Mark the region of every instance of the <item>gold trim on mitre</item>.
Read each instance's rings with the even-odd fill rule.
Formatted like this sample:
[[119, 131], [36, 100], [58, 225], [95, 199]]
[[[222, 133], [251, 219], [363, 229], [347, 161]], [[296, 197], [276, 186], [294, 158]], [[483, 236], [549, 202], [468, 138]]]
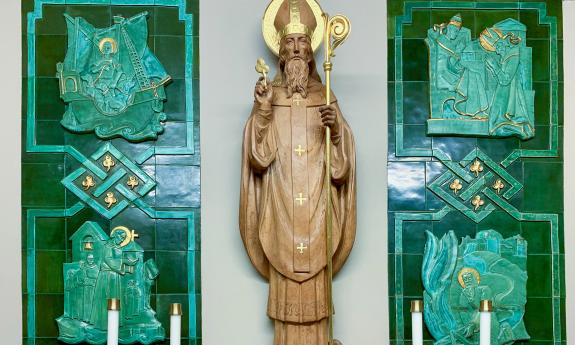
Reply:
[[313, 31], [301, 23], [299, 8], [299, 1], [289, 0], [290, 10], [290, 23], [280, 31], [275, 28], [274, 22], [280, 7], [285, 0], [272, 0], [265, 11], [262, 22], [262, 32], [266, 43], [269, 49], [277, 56], [279, 56], [280, 44], [281, 39], [287, 35], [296, 33], [309, 35], [311, 41], [311, 45], [314, 52], [318, 49], [322, 42], [325, 28], [325, 24], [322, 17], [323, 12], [319, 3], [315, 0], [299, 0], [306, 1], [313, 13], [317, 23], [317, 28]]

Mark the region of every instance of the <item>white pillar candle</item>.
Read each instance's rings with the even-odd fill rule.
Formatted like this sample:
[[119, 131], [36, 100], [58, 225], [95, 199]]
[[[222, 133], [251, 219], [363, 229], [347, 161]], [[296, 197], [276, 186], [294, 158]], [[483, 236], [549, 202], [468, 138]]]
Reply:
[[492, 302], [489, 300], [482, 300], [480, 303], [480, 345], [490, 345], [491, 341], [491, 322]]
[[419, 300], [412, 300], [411, 303], [411, 308], [412, 330], [412, 345], [423, 345], [423, 301]]
[[170, 309], [170, 345], [181, 345], [181, 325], [182, 307], [180, 303], [172, 303]]
[[120, 308], [120, 300], [115, 298], [111, 298], [113, 299], [108, 299], [108, 306], [107, 341], [107, 345], [118, 345], [119, 330]]

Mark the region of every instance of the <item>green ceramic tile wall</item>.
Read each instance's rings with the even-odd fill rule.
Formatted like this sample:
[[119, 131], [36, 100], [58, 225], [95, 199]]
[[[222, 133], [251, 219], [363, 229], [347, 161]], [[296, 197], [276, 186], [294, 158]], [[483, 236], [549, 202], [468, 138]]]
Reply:
[[[389, 143], [388, 150], [389, 216], [388, 239], [389, 244], [390, 344], [408, 344], [411, 339], [409, 308], [409, 300], [422, 298], [421, 267], [425, 240], [424, 231], [429, 230], [438, 236], [454, 229], [458, 237], [473, 236], [480, 230], [494, 228], [507, 237], [520, 233], [528, 242], [528, 300], [526, 308], [525, 323], [533, 344], [566, 344], [565, 333], [563, 223], [563, 143], [562, 23], [561, 16], [561, 1], [428, 1], [388, 0], [388, 41]], [[533, 71], [536, 117], [536, 137], [525, 142], [514, 138], [497, 138], [428, 137], [425, 130], [425, 120], [429, 117], [428, 70], [428, 53], [424, 39], [431, 25], [444, 22], [457, 13], [461, 13], [466, 27], [471, 29], [474, 39], [483, 28], [505, 18], [515, 18], [527, 26], [527, 46], [533, 47]], [[515, 179], [522, 187], [518, 192], [481, 219], [472, 220], [431, 190], [430, 184], [453, 169], [472, 151], [482, 152]], [[424, 337], [426, 344], [433, 344], [432, 337], [425, 330]], [[507, 158], [516, 149], [519, 157]], [[545, 20], [540, 20], [544, 10], [547, 16]]]
[[[116, 225], [126, 225], [137, 230], [140, 236], [136, 241], [144, 248], [146, 259], [154, 258], [161, 273], [153, 288], [152, 305], [165, 328], [169, 329], [169, 303], [180, 302], [183, 306], [182, 344], [191, 345], [201, 344], [200, 297], [200, 187], [198, 30], [199, 0], [86, 0], [82, 1], [22, 0], [23, 77], [22, 82], [22, 200], [23, 322], [24, 326], [23, 343], [32, 345], [57, 344], [58, 331], [55, 319], [63, 313], [63, 288], [62, 263], [71, 261], [70, 236], [86, 221], [95, 221], [108, 231]], [[152, 219], [143, 209], [132, 204], [110, 220], [83, 203], [61, 183], [62, 179], [83, 165], [76, 158], [67, 153], [38, 149], [50, 145], [74, 147], [87, 158], [105, 143], [93, 134], [74, 134], [67, 131], [59, 124], [66, 107], [59, 96], [56, 63], [64, 60], [66, 49], [66, 28], [63, 13], [82, 17], [98, 27], [111, 26], [113, 15], [120, 14], [126, 17], [148, 10], [149, 46], [174, 80], [166, 88], [168, 101], [165, 105], [167, 120], [164, 132], [158, 140], [134, 144], [122, 139], [108, 140], [113, 146], [133, 161], [151, 148], [158, 148], [155, 153], [138, 166], [156, 182], [156, 187], [140, 199], [158, 214]], [[30, 84], [34, 89], [34, 118], [35, 138], [30, 138], [29, 90]], [[28, 13], [35, 11], [35, 4], [42, 9], [41, 18], [36, 19], [33, 34], [27, 31]], [[79, 203], [84, 207], [72, 215], [64, 216], [58, 211], [72, 208]], [[30, 55], [30, 35], [34, 35], [34, 55]], [[28, 61], [28, 56], [35, 56], [34, 61]], [[188, 218], [173, 215], [188, 214]]]

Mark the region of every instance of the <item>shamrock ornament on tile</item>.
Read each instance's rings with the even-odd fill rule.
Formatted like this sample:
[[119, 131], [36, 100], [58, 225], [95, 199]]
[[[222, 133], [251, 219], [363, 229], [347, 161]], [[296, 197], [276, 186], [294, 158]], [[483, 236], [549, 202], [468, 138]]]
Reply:
[[482, 200], [480, 195], [478, 195], [474, 197], [472, 201], [472, 205], [474, 206], [474, 210], [477, 211], [480, 207], [484, 205], [484, 200]]

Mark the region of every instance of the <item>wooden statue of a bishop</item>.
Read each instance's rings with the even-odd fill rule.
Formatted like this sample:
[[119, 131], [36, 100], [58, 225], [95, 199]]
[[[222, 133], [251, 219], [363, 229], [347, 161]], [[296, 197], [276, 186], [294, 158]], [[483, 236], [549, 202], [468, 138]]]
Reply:
[[[340, 110], [335, 96], [331, 93], [330, 104], [326, 105], [326, 92], [316, 68], [313, 51], [321, 45], [325, 27], [320, 6], [315, 0], [272, 0], [265, 13], [263, 24], [264, 37], [268, 46], [279, 58], [278, 73], [272, 82], [263, 77], [256, 83], [254, 94], [254, 107], [244, 130], [240, 210], [240, 226], [241, 236], [252, 264], [269, 282], [268, 315], [275, 323], [274, 345], [325, 345], [329, 343], [328, 321], [331, 278], [328, 272], [328, 256], [332, 261], [333, 272], [337, 272], [344, 264], [353, 246], [356, 228], [355, 151], [353, 135]], [[326, 184], [326, 141], [324, 137], [328, 127], [330, 134], [331, 179]], [[331, 205], [332, 255], [327, 254], [327, 205]]]

